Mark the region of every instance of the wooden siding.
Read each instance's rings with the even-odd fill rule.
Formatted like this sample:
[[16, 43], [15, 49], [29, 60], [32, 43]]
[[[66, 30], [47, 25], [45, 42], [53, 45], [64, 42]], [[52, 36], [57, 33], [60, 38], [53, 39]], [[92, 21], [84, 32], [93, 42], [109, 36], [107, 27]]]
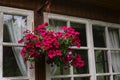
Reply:
[[[63, 1], [65, 0], [52, 0], [51, 5], [51, 7], [50, 12], [62, 14], [74, 16], [80, 17], [93, 19], [105, 21], [117, 23], [120, 23], [120, 9], [115, 7], [112, 8], [108, 6], [106, 6], [108, 7], [104, 6], [104, 3], [102, 6], [102, 0], [98, 5], [98, 0], [97, 2], [93, 0], [90, 3], [90, 0], [86, 1], [86, 0], [85, 1], [79, 0], [71, 0], [68, 2]], [[1, 0], [0, 3], [0, 5], [5, 6], [7, 6], [14, 7], [27, 9], [34, 10], [35, 14], [35, 24], [39, 24], [40, 23], [36, 21], [39, 21], [40, 18], [38, 18], [42, 15], [36, 16], [37, 15], [38, 15], [36, 11], [38, 10], [43, 3], [43, 0], [29, 0], [31, 1], [27, 0]], [[117, 7], [117, 1], [115, 2], [113, 2], [113, 7], [116, 4]], [[105, 1], [105, 4], [107, 4], [107, 1]], [[119, 1], [118, 2], [119, 4]], [[111, 5], [112, 7], [112, 4]]]
[[111, 9], [116, 10], [120, 10], [120, 5], [119, 7], [120, 1], [120, 0], [113, 0], [115, 1], [111, 0], [71, 0], [77, 3], [81, 2], [90, 4], [100, 6]]
[[[114, 10], [102, 7], [101, 5], [101, 7], [86, 3], [81, 3], [83, 2], [79, 3], [69, 2], [65, 3], [64, 1], [55, 1], [57, 2], [53, 1], [51, 5], [51, 12], [56, 13], [68, 15], [80, 17], [93, 19], [98, 20], [107, 21], [109, 22], [120, 23], [120, 19], [119, 21], [120, 17], [120, 11], [116, 10]], [[62, 7], [61, 5], [62, 3]]]

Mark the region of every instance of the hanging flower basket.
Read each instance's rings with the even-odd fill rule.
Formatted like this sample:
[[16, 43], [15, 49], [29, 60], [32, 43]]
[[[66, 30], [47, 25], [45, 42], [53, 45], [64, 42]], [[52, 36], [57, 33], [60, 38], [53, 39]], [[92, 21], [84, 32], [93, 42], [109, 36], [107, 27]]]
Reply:
[[23, 57], [25, 61], [29, 61], [32, 62], [36, 60], [34, 59], [38, 59], [44, 56], [45, 58], [46, 56], [46, 62], [51, 65], [55, 64], [55, 65], [59, 66], [61, 65], [65, 67], [68, 67], [72, 65], [74, 67], [80, 67], [84, 66], [84, 62], [81, 57], [80, 54], [73, 54], [73, 49], [70, 48], [70, 46], [77, 46], [79, 49], [80, 45], [80, 41], [78, 37], [80, 33], [75, 31], [72, 27], [61, 26], [60, 31], [56, 32], [52, 30], [50, 30], [47, 23], [45, 23], [40, 25], [32, 32], [28, 30], [24, 31], [24, 35], [22, 39], [17, 42], [20, 43], [24, 43], [24, 45], [22, 49], [21, 54]]

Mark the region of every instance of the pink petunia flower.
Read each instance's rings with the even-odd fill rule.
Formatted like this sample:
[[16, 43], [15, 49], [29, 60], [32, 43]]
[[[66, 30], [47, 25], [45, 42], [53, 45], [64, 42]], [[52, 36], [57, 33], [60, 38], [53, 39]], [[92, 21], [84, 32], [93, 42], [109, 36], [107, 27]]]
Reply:
[[22, 43], [24, 41], [23, 38], [19, 40], [18, 43]]
[[49, 50], [48, 53], [48, 57], [52, 59], [53, 58], [57, 55], [56, 54], [54, 50]]
[[80, 54], [77, 54], [75, 58], [76, 59], [72, 59], [74, 60], [70, 63], [75, 67], [83, 67], [84, 66], [84, 62], [81, 58]]

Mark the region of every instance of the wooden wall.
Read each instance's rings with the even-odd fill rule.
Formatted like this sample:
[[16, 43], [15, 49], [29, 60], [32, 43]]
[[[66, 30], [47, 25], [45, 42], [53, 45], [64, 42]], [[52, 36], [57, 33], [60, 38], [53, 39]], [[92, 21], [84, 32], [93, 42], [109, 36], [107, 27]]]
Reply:
[[[51, 4], [49, 12], [51, 12], [55, 13], [68, 15], [80, 17], [93, 19], [105, 21], [117, 23], [120, 23], [120, 10], [116, 10], [108, 8], [108, 9], [101, 6], [98, 6], [80, 1], [76, 3], [74, 0], [70, 0], [67, 2], [66, 2], [63, 0], [51, 0]], [[0, 5], [3, 6], [7, 6], [21, 8], [27, 9], [34, 10], [35, 14], [35, 23], [38, 24], [40, 23], [36, 21], [39, 21], [40, 18], [38, 17], [41, 17], [42, 14], [38, 15], [36, 11], [39, 9], [45, 0], [0, 0]], [[46, 11], [45, 9], [44, 11]]]
[[[85, 3], [80, 2], [82, 3], [74, 3], [74, 1], [72, 2], [68, 1], [70, 2], [65, 3], [65, 2], [61, 0], [62, 1], [53, 1], [51, 7], [51, 12], [62, 14], [75, 16], [79, 17], [88, 18], [92, 19], [105, 21], [117, 23], [120, 23], [120, 11], [116, 10], [108, 9], [101, 6], [96, 6], [91, 4]], [[62, 7], [61, 5], [62, 3]]]
[[[44, 3], [43, 0], [0, 0], [0, 5], [3, 6], [8, 6], [13, 7], [26, 9], [33, 10], [34, 12], [35, 20], [34, 18], [35, 22], [35, 26], [36, 26], [41, 23], [43, 22], [43, 16], [42, 12], [44, 11], [54, 13], [67, 15], [74, 16], [78, 17], [87, 18], [98, 20], [107, 21], [107, 22], [120, 23], [120, 10], [107, 9], [107, 8], [102, 7], [102, 5], [100, 6], [96, 6], [91, 4], [80, 2], [75, 3], [74, 0], [68, 0], [68, 2], [65, 2], [65, 0], [52, 0], [50, 7], [50, 8], [49, 10], [46, 6], [41, 12], [42, 13], [37, 13], [37, 12], [39, 9], [43, 4]], [[43, 60], [38, 61], [40, 62], [36, 62], [36, 80], [45, 80], [45, 61]]]

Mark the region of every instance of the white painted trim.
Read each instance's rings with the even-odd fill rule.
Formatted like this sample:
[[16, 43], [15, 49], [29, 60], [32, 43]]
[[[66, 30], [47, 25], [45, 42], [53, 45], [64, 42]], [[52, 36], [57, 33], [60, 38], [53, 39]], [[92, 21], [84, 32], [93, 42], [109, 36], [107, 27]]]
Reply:
[[0, 80], [4, 80], [2, 79], [7, 80], [19, 80], [26, 79], [30, 79], [27, 77], [6, 77], [8, 78], [4, 78], [0, 79]]
[[120, 51], [120, 48], [94, 48], [94, 50], [116, 50]]
[[87, 23], [86, 19], [74, 17], [70, 16], [62, 15], [57, 14], [49, 13], [44, 12], [44, 15], [47, 15], [47, 18], [50, 19], [54, 19], [66, 21], [70, 21], [82, 23]]
[[20, 47], [24, 46], [24, 44], [12, 43], [1, 42], [3, 43], [0, 43], [4, 46], [16, 46]]
[[88, 74], [75, 74], [73, 75], [59, 75], [51, 76], [51, 78], [63, 78], [76, 77], [90, 77], [92, 75]]
[[[89, 65], [89, 69], [91, 76], [91, 80], [96, 80], [96, 70], [95, 59], [94, 55], [95, 56], [94, 50], [94, 46], [93, 43], [94, 45], [93, 41], [93, 37], [92, 24], [90, 20], [89, 21], [87, 27], [87, 40], [89, 48], [88, 53], [88, 59]], [[94, 70], [93, 71], [93, 69], [94, 69]]]
[[0, 6], [0, 11], [2, 12], [11, 14], [12, 13], [13, 14], [26, 16], [33, 14], [33, 11], [32, 10], [28, 10], [16, 8], [7, 7], [3, 6]]
[[[110, 73], [110, 74], [114, 73], [112, 71], [112, 65], [111, 67], [112, 62], [110, 50], [108, 50], [107, 53], [108, 57], [107, 55], [108, 59], [108, 68], [110, 69], [108, 69]], [[110, 48], [109, 36], [108, 31], [108, 27], [106, 27], [105, 30], [106, 40], [106, 44], [107, 48]], [[114, 75], [110, 75], [110, 80], [113, 80], [113, 76]]]
[[[46, 80], [51, 80], [51, 76], [49, 75], [51, 75], [50, 70], [50, 64], [49, 66], [46, 62], [45, 66], [46, 70]], [[44, 19], [44, 22], [48, 22], [49, 23], [48, 17], [47, 13], [43, 15]]]
[[78, 48], [75, 46], [73, 46], [69, 48], [76, 49], [82, 50], [80, 49], [84, 50], [88, 50], [90, 48], [86, 47], [82, 47]]
[[3, 14], [4, 13], [0, 12], [0, 78], [2, 78], [3, 72], [3, 56], [2, 58], [3, 54], [1, 53], [3, 53], [3, 49], [2, 45], [3, 39], [3, 26], [2, 28], [3, 24]]

